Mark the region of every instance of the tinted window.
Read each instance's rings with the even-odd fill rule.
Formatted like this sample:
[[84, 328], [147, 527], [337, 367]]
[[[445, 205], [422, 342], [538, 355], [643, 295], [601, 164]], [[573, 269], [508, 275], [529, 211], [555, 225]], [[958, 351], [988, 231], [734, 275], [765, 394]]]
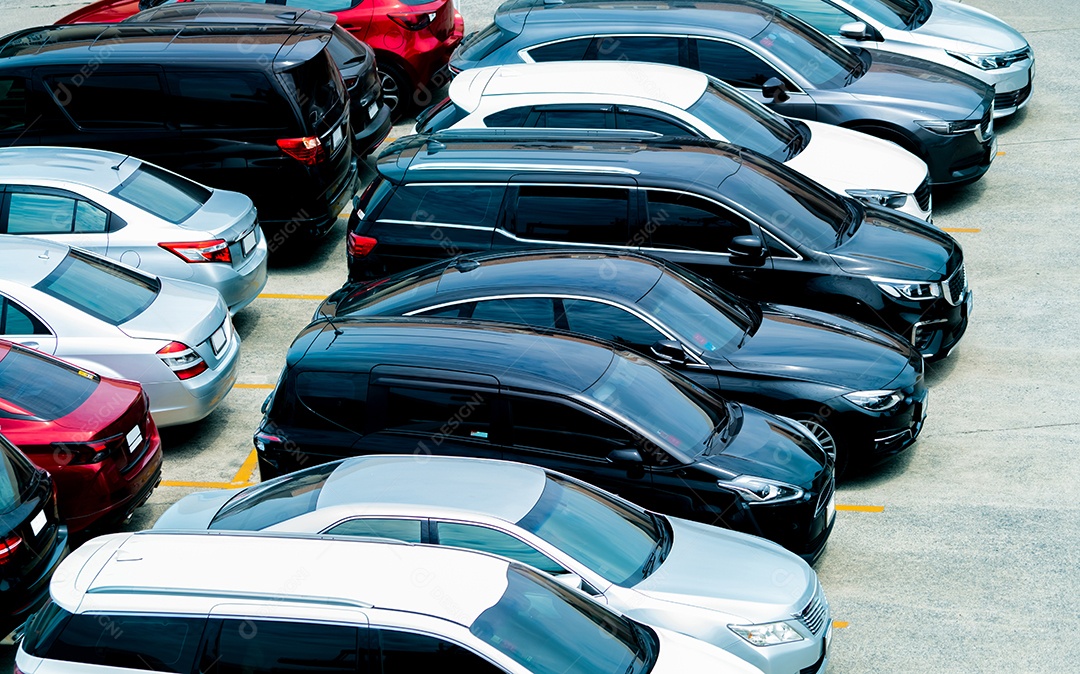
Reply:
[[630, 434], [607, 420], [593, 413], [582, 410], [566, 403], [521, 396], [509, 397], [514, 445], [601, 459], [605, 459], [611, 451], [636, 444]]
[[772, 23], [764, 30], [753, 38], [762, 52], [773, 55], [776, 61], [797, 70], [801, 76], [818, 88], [840, 88], [856, 76], [852, 74], [862, 69], [862, 61], [850, 51], [826, 36], [800, 23], [795, 23], [777, 14]]
[[36, 471], [32, 464], [12, 445], [0, 436], [0, 514], [7, 513], [21, 505], [23, 490], [28, 486]]
[[[332, 37], [327, 46], [327, 50], [334, 62], [342, 72], [343, 77], [356, 76], [365, 70], [363, 65], [368, 57], [368, 53], [360, 42], [339, 24], [335, 24], [332, 30]], [[356, 95], [362, 95], [367, 92], [360, 91]]]
[[727, 82], [734, 86], [748, 88], [759, 88], [770, 78], [777, 77], [786, 82], [787, 78], [783, 77], [777, 70], [752, 53], [737, 45], [710, 40], [697, 39], [698, 70]]
[[[770, 0], [770, 4], [785, 10], [801, 19], [818, 30], [828, 35], [839, 35], [839, 29], [843, 24], [858, 20], [853, 16], [823, 0]], [[881, 0], [873, 0], [865, 4], [881, 5]]]
[[[368, 379], [366, 374], [335, 372], [315, 372], [301, 372], [296, 379], [296, 391], [300, 401], [305, 407], [319, 417], [336, 425], [360, 433], [365, 429]], [[328, 429], [333, 429], [329, 424], [317, 424]]]
[[170, 86], [177, 95], [171, 105], [175, 121], [185, 128], [228, 129], [287, 129], [292, 121], [292, 114], [285, 101], [272, 86], [264, 74], [258, 72], [212, 73], [186, 72], [169, 75]]
[[730, 142], [753, 150], [779, 161], [785, 161], [792, 157], [791, 153], [798, 146], [791, 141], [800, 135], [791, 122], [730, 86], [710, 82], [702, 96], [686, 110], [696, 118], [707, 124]]
[[552, 300], [545, 298], [519, 298], [506, 300], [491, 300], [476, 303], [470, 313], [461, 313], [462, 317], [475, 319], [516, 323], [537, 327], [555, 327], [554, 312]]
[[[501, 670], [479, 656], [459, 646], [435, 637], [382, 629], [372, 631], [381, 644], [382, 674], [417, 674], [423, 672], [443, 672], [447, 674], [503, 674]], [[377, 667], [372, 674], [379, 672]]]
[[406, 222], [458, 224], [465, 225], [494, 227], [505, 188], [501, 185], [414, 185], [400, 187], [379, 215], [379, 220], [394, 220]]
[[634, 37], [612, 36], [597, 38], [589, 55], [597, 60], [641, 61], [679, 66], [681, 62], [680, 57], [680, 38], [663, 36], [646, 36]]
[[62, 262], [44, 279], [34, 286], [38, 290], [50, 295], [76, 308], [113, 325], [119, 325], [141, 314], [155, 299], [160, 289], [160, 282], [155, 278], [136, 273], [118, 265], [71, 250]]
[[541, 108], [537, 118], [533, 126], [539, 128], [575, 128], [598, 129], [606, 128], [608, 113], [603, 109], [591, 108], [565, 109]]
[[930, 3], [925, 0], [847, 0], [851, 5], [861, 11], [890, 28], [899, 29], [920, 25], [929, 16], [930, 12], [920, 8], [930, 9]]
[[300, 107], [305, 133], [312, 131], [319, 135], [326, 133], [339, 122], [345, 110], [345, 103], [348, 99], [344, 84], [336, 65], [332, 62], [326, 49], [305, 63], [286, 71], [282, 74], [290, 84], [289, 88]]
[[385, 424], [388, 429], [436, 434], [443, 436], [463, 437], [486, 441], [489, 437], [491, 394], [477, 391], [457, 393], [449, 390], [440, 390], [398, 387], [388, 387], [387, 392], [388, 407]]
[[83, 614], [72, 616], [49, 649], [46, 658], [102, 666], [165, 672], [190, 672], [203, 630], [206, 619], [193, 617], [102, 615]]
[[629, 190], [624, 188], [602, 188], [555, 186], [521, 186], [518, 191], [514, 228], [518, 237], [563, 242], [625, 245], [627, 241], [629, 216]]
[[467, 524], [440, 522], [437, 525], [438, 540], [440, 545], [470, 549], [503, 556], [535, 567], [545, 572], [557, 574], [567, 572], [561, 566], [543, 554], [509, 534], [489, 528]]
[[69, 618], [71, 614], [50, 600], [26, 622], [24, 636], [21, 646], [27, 653], [36, 657], [48, 657], [48, 650]]
[[0, 388], [4, 398], [33, 415], [45, 420], [55, 420], [67, 415], [82, 406], [97, 388], [99, 381], [97, 376], [29, 351], [10, 349], [0, 362]]
[[491, 114], [484, 118], [484, 122], [485, 126], [490, 128], [509, 127], [524, 127], [526, 123], [532, 108], [529, 106], [522, 106], [501, 111]]
[[649, 222], [656, 224], [649, 245], [654, 248], [687, 249], [726, 253], [733, 237], [752, 233], [749, 224], [741, 217], [715, 203], [686, 193], [647, 190]]
[[19, 335], [51, 335], [50, 331], [35, 317], [22, 307], [7, 298], [0, 297], [0, 335], [14, 336]]
[[683, 135], [700, 136], [700, 134], [673, 120], [664, 119], [658, 115], [640, 112], [624, 112], [620, 110], [618, 114], [618, 128], [649, 131], [665, 135], [674, 135], [679, 136]]
[[352, 7], [350, 0], [288, 0], [284, 3], [290, 7], [294, 7], [329, 12], [341, 11]]
[[75, 200], [67, 197], [52, 195], [14, 192], [9, 195], [7, 233], [12, 234], [52, 234], [69, 233], [73, 231], [75, 210]]
[[528, 52], [535, 62], [568, 61], [583, 60], [592, 38], [578, 38], [533, 48]]
[[179, 223], [185, 220], [198, 210], [212, 195], [211, 191], [187, 179], [154, 166], [143, 163], [125, 182], [113, 191], [113, 195], [172, 223]]
[[107, 212], [88, 202], [82, 201], [78, 201], [76, 206], [75, 221], [75, 225], [74, 229], [76, 233], [102, 233], [106, 231], [108, 220], [108, 216]]
[[278, 479], [241, 491], [222, 507], [209, 525], [208, 529], [254, 531], [272, 526], [315, 510], [321, 490], [329, 477], [340, 464], [333, 462], [293, 473]]
[[421, 529], [423, 524], [420, 520], [359, 518], [346, 521], [329, 528], [323, 533], [335, 535], [385, 538], [412, 543], [422, 543]]
[[211, 622], [211, 632], [201, 659], [200, 671], [206, 674], [240, 674], [293, 672], [346, 673], [353, 674], [357, 671], [358, 631], [355, 627], [337, 625], [282, 622], [262, 620], [224, 620]]
[[623, 309], [599, 302], [584, 300], [562, 300], [562, 305], [568, 329], [615, 342], [626, 347], [647, 353], [650, 346], [666, 337], [640, 318]]
[[488, 24], [485, 28], [471, 35], [466, 36], [460, 46], [462, 58], [473, 61], [479, 61], [487, 56], [514, 37], [514, 33], [503, 33], [499, 27], [493, 22]]
[[81, 74], [49, 78], [47, 82], [56, 101], [78, 126], [85, 129], [155, 129], [164, 127], [165, 102], [162, 84], [157, 74], [137, 73], [115, 73], [97, 71], [89, 78]]
[[745, 319], [704, 292], [683, 283], [675, 277], [665, 274], [651, 290], [638, 301], [639, 306], [649, 311], [658, 319], [706, 352], [726, 351], [728, 347], [734, 347], [746, 334]]
[[26, 127], [26, 89], [25, 82], [22, 78], [0, 77], [0, 132], [7, 131], [16, 131]]
[[429, 133], [450, 128], [469, 115], [469, 112], [453, 103], [451, 99], [448, 97], [423, 111], [416, 117], [416, 133]]

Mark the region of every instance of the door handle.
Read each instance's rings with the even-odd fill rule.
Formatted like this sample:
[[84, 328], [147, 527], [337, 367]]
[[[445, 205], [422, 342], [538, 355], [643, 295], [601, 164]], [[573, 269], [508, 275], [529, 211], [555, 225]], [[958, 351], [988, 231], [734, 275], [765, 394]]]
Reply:
[[32, 341], [23, 341], [25, 342], [20, 342], [23, 346], [35, 349], [39, 349], [40, 345], [38, 342]]

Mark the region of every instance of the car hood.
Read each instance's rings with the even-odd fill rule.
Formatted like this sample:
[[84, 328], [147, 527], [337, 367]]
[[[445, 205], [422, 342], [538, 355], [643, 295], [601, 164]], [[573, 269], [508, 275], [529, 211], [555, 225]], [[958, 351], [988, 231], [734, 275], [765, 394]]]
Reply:
[[637, 591], [654, 599], [701, 607], [726, 614], [731, 620], [752, 623], [768, 622], [788, 618], [808, 603], [816, 587], [816, 577], [810, 567], [796, 555], [765, 539], [676, 518], [669, 518], [673, 531], [673, 543], [668, 555], [654, 573], [633, 588]]
[[992, 87], [953, 69], [927, 61], [902, 55], [863, 48], [863, 53], [871, 58], [870, 68], [863, 76], [842, 90], [860, 100], [903, 108], [911, 113], [914, 119], [936, 119], [959, 120], [982, 116], [992, 103], [994, 95]]
[[172, 279], [160, 278], [161, 290], [153, 302], [141, 314], [119, 326], [124, 333], [133, 338], [172, 340], [180, 341], [190, 347], [195, 347], [205, 341], [229, 316], [224, 300], [216, 289], [203, 285]]
[[[795, 422], [775, 416], [745, 405], [731, 403], [734, 410], [730, 433], [734, 435], [723, 445], [717, 444], [698, 459], [704, 467], [716, 470], [718, 478], [725, 476], [750, 475], [779, 481], [808, 489], [816, 482], [826, 463], [825, 453], [804, 429]], [[778, 456], [785, 457], [784, 461], [777, 461]]]
[[[886, 189], [912, 194], [928, 176], [927, 165], [919, 158], [895, 144], [860, 132], [818, 122], [804, 121], [811, 131], [811, 140], [799, 154], [785, 163], [789, 167], [815, 180], [833, 191], [844, 194], [850, 189]], [[839, 152], [843, 154], [845, 161], [836, 161]]]
[[960, 256], [960, 247], [952, 237], [931, 225], [884, 208], [867, 206], [865, 218], [852, 236], [830, 252], [837, 265], [849, 273], [887, 278], [920, 281], [940, 281], [957, 265], [951, 263], [952, 258]]
[[738, 350], [727, 355], [727, 360], [738, 370], [782, 378], [817, 382], [853, 390], [870, 390], [886, 388], [908, 364], [910, 356], [908, 350], [899, 348], [896, 341], [877, 331], [866, 328], [859, 329], [854, 323], [816, 312], [769, 306], [763, 311], [760, 325]]
[[155, 523], [152, 528], [159, 530], [207, 530], [213, 518], [228, 501], [236, 495], [236, 491], [227, 489], [195, 493], [187, 495], [166, 510]]
[[659, 639], [659, 647], [656, 661], [649, 674], [686, 674], [690, 672], [723, 672], [727, 674], [763, 674], [762, 670], [731, 653], [707, 642], [676, 632], [662, 628], [652, 627]]
[[985, 11], [967, 5], [941, 0], [935, 0], [930, 17], [924, 24], [909, 33], [913, 38], [921, 43], [953, 51], [982, 54], [990, 54], [1016, 51], [1028, 46], [1028, 42], [1019, 32], [1003, 21]]

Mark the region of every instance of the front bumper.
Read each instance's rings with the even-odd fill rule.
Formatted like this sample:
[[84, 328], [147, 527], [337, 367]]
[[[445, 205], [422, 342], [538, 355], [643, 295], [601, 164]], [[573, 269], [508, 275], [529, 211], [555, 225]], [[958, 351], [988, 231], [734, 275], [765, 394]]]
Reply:
[[849, 467], [858, 469], [871, 467], [882, 463], [896, 456], [915, 442], [922, 430], [926, 415], [928, 391], [921, 376], [916, 383], [903, 391], [905, 399], [894, 407], [880, 414], [864, 410], [841, 398], [827, 402], [837, 412], [828, 418], [834, 429], [838, 445], [846, 452]]
[[918, 135], [925, 152], [925, 159], [930, 171], [930, 178], [932, 186], [960, 186], [975, 182], [985, 174], [995, 158], [997, 149], [997, 137], [993, 134], [981, 140], [972, 132], [957, 136], [943, 136], [927, 130], [919, 130]]

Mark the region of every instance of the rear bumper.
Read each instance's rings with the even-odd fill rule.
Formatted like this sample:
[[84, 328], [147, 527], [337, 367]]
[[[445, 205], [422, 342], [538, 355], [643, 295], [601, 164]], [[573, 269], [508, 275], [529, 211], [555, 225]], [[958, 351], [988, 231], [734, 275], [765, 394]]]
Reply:
[[190, 265], [199, 268], [190, 280], [194, 282], [213, 287], [221, 293], [230, 313], [234, 315], [253, 301], [266, 285], [268, 276], [267, 262], [269, 257], [266, 237], [259, 229], [259, 240], [255, 248], [238, 270], [226, 264]]
[[0, 604], [4, 607], [0, 614], [0, 639], [25, 622], [28, 618], [48, 597], [51, 578], [56, 569], [69, 552], [69, 536], [67, 527], [62, 525], [58, 527], [56, 541], [46, 562], [41, 568], [39, 575], [26, 585], [0, 593]]
[[388, 136], [392, 127], [390, 107], [383, 103], [379, 103], [379, 109], [377, 113], [366, 126], [353, 136], [353, 152], [356, 157], [365, 157], [373, 152]]
[[143, 385], [150, 399], [152, 416], [158, 427], [164, 427], [196, 422], [206, 417], [217, 407], [234, 385], [238, 375], [240, 356], [240, 337], [234, 333], [234, 337], [216, 367], [186, 381], [157, 382]]
[[143, 504], [161, 482], [163, 458], [160, 436], [155, 427], [150, 435], [148, 447], [136, 467], [126, 471], [120, 476], [121, 481], [113, 480], [100, 486], [109, 490], [110, 505], [106, 508], [93, 513], [68, 518], [67, 523], [73, 535], [83, 534], [78, 538], [83, 538], [88, 533], [106, 533], [106, 529], [113, 527], [127, 519], [135, 509]]

